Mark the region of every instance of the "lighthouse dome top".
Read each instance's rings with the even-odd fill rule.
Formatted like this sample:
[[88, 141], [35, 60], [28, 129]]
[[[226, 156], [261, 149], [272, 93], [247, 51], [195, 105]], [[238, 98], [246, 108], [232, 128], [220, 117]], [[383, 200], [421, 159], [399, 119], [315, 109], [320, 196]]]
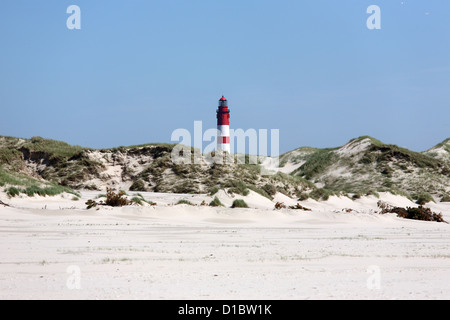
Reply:
[[221, 99], [218, 101], [227, 101], [227, 99], [222, 95]]

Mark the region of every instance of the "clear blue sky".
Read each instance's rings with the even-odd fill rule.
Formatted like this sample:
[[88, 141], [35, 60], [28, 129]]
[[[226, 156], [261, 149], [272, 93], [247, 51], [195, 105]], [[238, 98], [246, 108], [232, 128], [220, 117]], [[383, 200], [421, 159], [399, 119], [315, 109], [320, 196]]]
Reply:
[[[418, 151], [427, 149], [450, 136], [450, 0], [305, 0], [232, 0], [222, 1], [200, 0], [121, 0], [1, 0], [0, 7], [0, 97], [1, 118], [0, 135], [26, 137], [41, 136], [95, 148], [156, 142], [169, 142], [172, 131], [177, 128], [192, 129], [194, 120], [202, 120], [205, 128], [215, 127], [217, 101], [223, 93], [230, 101], [232, 128], [280, 129], [281, 153], [301, 146], [330, 147], [342, 145], [352, 138], [367, 135]], [[381, 7], [382, 30], [371, 30], [366, 28], [367, 7], [373, 3]], [[68, 30], [66, 8], [74, 3], [81, 8], [82, 30]]]

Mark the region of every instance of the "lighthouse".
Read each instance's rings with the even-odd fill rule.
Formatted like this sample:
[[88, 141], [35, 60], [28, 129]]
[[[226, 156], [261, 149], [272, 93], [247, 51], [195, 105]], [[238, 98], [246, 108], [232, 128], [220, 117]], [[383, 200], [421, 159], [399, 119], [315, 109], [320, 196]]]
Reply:
[[228, 108], [228, 103], [226, 98], [223, 95], [219, 102], [217, 113], [217, 131], [218, 129], [217, 138], [217, 150], [221, 150], [230, 153], [230, 132], [229, 127], [230, 111]]

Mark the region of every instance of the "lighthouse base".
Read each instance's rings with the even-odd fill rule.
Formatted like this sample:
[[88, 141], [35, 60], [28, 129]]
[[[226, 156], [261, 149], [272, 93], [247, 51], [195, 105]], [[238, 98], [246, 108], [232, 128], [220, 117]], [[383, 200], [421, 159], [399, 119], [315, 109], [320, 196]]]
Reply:
[[230, 134], [229, 125], [218, 125], [217, 130], [217, 149], [219, 149], [227, 152], [230, 153]]
[[224, 152], [232, 153], [231, 152], [230, 144], [218, 144], [217, 146], [217, 150], [222, 150]]

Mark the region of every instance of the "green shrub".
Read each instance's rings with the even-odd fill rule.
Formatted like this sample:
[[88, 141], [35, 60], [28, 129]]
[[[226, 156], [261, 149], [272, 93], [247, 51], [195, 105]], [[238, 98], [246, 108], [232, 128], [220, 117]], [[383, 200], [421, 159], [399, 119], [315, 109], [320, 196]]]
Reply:
[[27, 195], [27, 196], [32, 197], [37, 194], [39, 196], [45, 197], [47, 194], [47, 190], [41, 188], [41, 187], [36, 186], [32, 186], [27, 188], [21, 191]]
[[79, 146], [72, 146], [64, 142], [49, 139], [45, 139], [40, 137], [33, 137], [23, 146], [33, 151], [37, 152], [38, 151], [42, 152], [46, 152], [54, 156], [59, 157], [69, 158], [81, 153], [83, 150], [83, 148]]
[[6, 189], [6, 192], [9, 197], [12, 198], [20, 195], [20, 190], [18, 188], [14, 187], [9, 187], [11, 188]]
[[434, 199], [429, 193], [424, 192], [422, 193], [421, 193], [413, 195], [413, 198], [416, 199], [416, 203], [420, 205], [424, 205], [429, 202], [435, 202]]
[[44, 197], [47, 196], [55, 196], [61, 194], [65, 192], [70, 193], [78, 197], [80, 196], [79, 194], [66, 187], [63, 187], [54, 185], [52, 186], [48, 186], [44, 187], [34, 186], [27, 187], [26, 189], [21, 190], [21, 192], [26, 194], [27, 196], [31, 197], [36, 195]]
[[184, 204], [192, 206], [193, 206], [195, 205], [191, 202], [187, 200], [183, 199], [179, 200], [176, 204], [177, 205]]
[[310, 197], [317, 201], [320, 200], [328, 201], [326, 200], [328, 200], [330, 196], [334, 195], [334, 192], [333, 192], [329, 190], [320, 188], [313, 191], [309, 194]]
[[214, 195], [220, 190], [218, 186], [214, 186], [213, 189], [212, 187], [209, 194], [212, 196]]
[[17, 150], [13, 149], [5, 148], [0, 148], [0, 165], [4, 165], [15, 166], [17, 167], [20, 163], [22, 159], [22, 153]]
[[272, 197], [276, 195], [277, 191], [276, 187], [274, 185], [270, 184], [265, 184], [267, 185], [264, 185], [262, 189], [270, 196]]
[[383, 186], [389, 188], [393, 188], [394, 184], [392, 180], [388, 179], [386, 179], [383, 184]]
[[216, 196], [214, 199], [214, 200], [211, 201], [209, 205], [209, 206], [216, 207], [224, 207], [224, 206], [221, 202]]
[[134, 197], [130, 200], [133, 202], [141, 206], [143, 205], [143, 199], [139, 197]]
[[376, 156], [374, 154], [370, 153], [366, 153], [359, 161], [360, 164], [366, 165], [374, 163], [376, 160]]
[[305, 200], [309, 199], [309, 195], [306, 193], [301, 193], [299, 196], [298, 201], [307, 201]]
[[145, 184], [143, 180], [139, 179], [132, 184], [129, 190], [132, 191], [146, 191], [145, 188]]
[[241, 181], [235, 180], [231, 180], [229, 181], [228, 181], [223, 184], [222, 185], [223, 188], [228, 188], [228, 192], [234, 194], [239, 194], [245, 196], [249, 195], [249, 191], [246, 185]]
[[174, 186], [173, 193], [184, 194], [195, 194], [199, 193], [198, 184], [198, 182], [193, 181], [189, 180], [185, 180], [185, 181], [178, 185]]
[[142, 202], [140, 203], [138, 202], [140, 201], [135, 201], [135, 202], [139, 204], [143, 203], [144, 202], [156, 207], [157, 203], [153, 202], [150, 200], [145, 200], [144, 196], [142, 194], [138, 193], [135, 195], [137, 196], [132, 199], [132, 201], [134, 201], [133, 199], [136, 198], [135, 200], [139, 200]]
[[232, 208], [249, 208], [245, 201], [241, 199], [237, 199], [233, 201]]
[[448, 194], [444, 194], [441, 199], [441, 202], [450, 202], [450, 195]]

